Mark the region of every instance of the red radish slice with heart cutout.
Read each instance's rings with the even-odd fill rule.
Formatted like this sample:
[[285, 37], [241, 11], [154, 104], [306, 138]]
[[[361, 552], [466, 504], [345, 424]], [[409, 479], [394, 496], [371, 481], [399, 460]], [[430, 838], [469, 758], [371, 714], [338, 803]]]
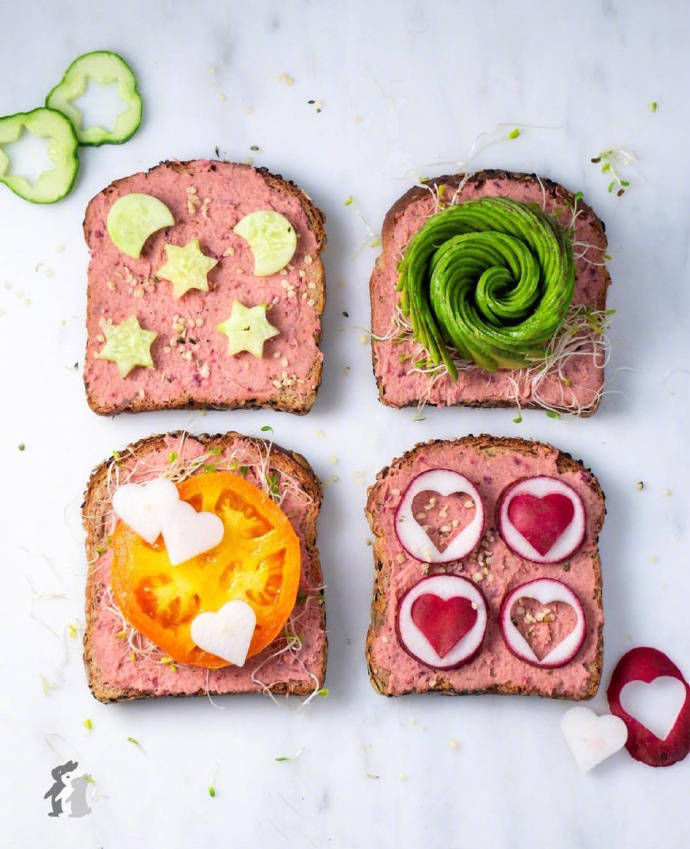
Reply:
[[[613, 673], [607, 692], [611, 713], [622, 718], [628, 729], [626, 748], [632, 757], [652, 767], [666, 767], [684, 759], [690, 752], [690, 686], [677, 666], [662, 652], [652, 647], [637, 647], [627, 652], [619, 661]], [[621, 694], [626, 685], [632, 682], [650, 683], [661, 677], [671, 677], [677, 679], [685, 688], [685, 698], [672, 726], [665, 738], [661, 739], [625, 709], [621, 702]]]
[[[464, 476], [454, 471], [446, 469], [434, 469], [422, 473], [414, 478], [403, 495], [395, 515], [395, 531], [401, 545], [413, 557], [423, 562], [432, 563], [448, 563], [460, 560], [472, 552], [479, 542], [483, 531], [485, 514], [481, 498], [475, 486]], [[472, 519], [451, 541], [443, 551], [439, 550], [415, 516], [412, 506], [416, 495], [426, 491], [436, 492], [441, 496], [445, 497], [459, 493], [468, 496], [474, 503], [475, 511]]]
[[400, 605], [396, 625], [398, 638], [404, 650], [419, 662], [434, 668], [454, 668], [468, 662], [479, 652], [485, 635], [488, 618], [486, 602], [480, 590], [472, 583], [463, 577], [454, 575], [436, 575], [422, 579], [405, 594]]
[[497, 511], [497, 522], [500, 535], [511, 550], [524, 559], [539, 563], [558, 563], [572, 555], [584, 541], [586, 526], [586, 514], [581, 497], [571, 486], [556, 478], [547, 475], [521, 479], [507, 486], [500, 496]]
[[[555, 579], [541, 578], [520, 585], [507, 594], [502, 603], [499, 618], [499, 623], [506, 646], [516, 657], [535, 666], [543, 668], [557, 668], [565, 665], [575, 657], [583, 644], [586, 634], [586, 620], [580, 600], [566, 584]], [[517, 602], [523, 598], [537, 600], [542, 606], [559, 602], [569, 605], [575, 613], [576, 620], [573, 629], [556, 645], [540, 659], [513, 621], [512, 612]]]

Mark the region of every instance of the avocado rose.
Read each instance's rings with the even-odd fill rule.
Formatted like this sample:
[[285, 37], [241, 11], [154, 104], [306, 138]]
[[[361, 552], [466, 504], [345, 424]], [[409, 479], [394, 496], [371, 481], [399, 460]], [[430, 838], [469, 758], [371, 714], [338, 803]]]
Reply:
[[568, 232], [535, 205], [522, 203], [505, 197], [485, 197], [451, 205], [431, 216], [410, 241], [399, 267], [398, 289], [401, 293], [401, 309], [409, 319], [415, 339], [426, 349], [432, 364], [444, 363], [451, 377], [458, 378], [454, 356], [473, 361], [486, 370], [522, 368], [544, 358], [547, 346], [564, 320], [573, 295], [575, 279], [572, 245]]

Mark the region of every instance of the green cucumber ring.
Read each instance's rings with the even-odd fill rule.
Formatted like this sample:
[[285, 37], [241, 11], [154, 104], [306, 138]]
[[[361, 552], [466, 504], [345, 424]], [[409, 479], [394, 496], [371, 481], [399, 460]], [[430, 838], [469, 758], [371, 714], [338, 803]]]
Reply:
[[398, 267], [402, 311], [409, 319], [415, 339], [426, 349], [432, 364], [444, 364], [453, 380], [458, 378], [452, 351], [486, 370], [522, 368], [545, 356], [548, 344], [564, 320], [574, 292], [575, 274], [571, 239], [558, 223], [535, 206], [502, 197], [487, 197], [456, 203], [434, 214], [412, 238]]
[[[78, 140], [71, 123], [62, 113], [45, 107], [40, 107], [29, 112], [17, 114], [0, 118], [0, 181], [21, 198], [36, 204], [52, 204], [67, 195], [73, 186], [79, 168], [78, 147]], [[11, 162], [1, 146], [18, 140], [24, 130], [36, 137], [49, 139], [48, 156], [55, 163], [55, 167], [42, 172], [33, 183], [25, 177], [15, 176], [9, 173]]]
[[[141, 97], [138, 91], [136, 77], [125, 61], [118, 54], [107, 51], [95, 51], [83, 55], [74, 60], [68, 68], [59, 84], [52, 89], [46, 98], [46, 106], [62, 113], [72, 122], [80, 144], [87, 146], [99, 146], [103, 144], [121, 144], [128, 140], [137, 130], [141, 123], [143, 106]], [[119, 96], [127, 108], [117, 115], [114, 129], [110, 131], [96, 125], [86, 128], [82, 127], [83, 115], [71, 102], [85, 93], [90, 78], [102, 86], [117, 82]]]

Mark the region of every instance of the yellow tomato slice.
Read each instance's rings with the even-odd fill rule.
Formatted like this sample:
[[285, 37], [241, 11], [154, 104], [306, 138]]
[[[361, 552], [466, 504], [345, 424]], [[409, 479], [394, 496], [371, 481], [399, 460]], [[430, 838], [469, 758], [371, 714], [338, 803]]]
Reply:
[[176, 566], [171, 565], [162, 537], [151, 546], [124, 523], [119, 521], [113, 536], [112, 590], [115, 600], [128, 622], [176, 661], [206, 668], [217, 668], [229, 665], [227, 661], [200, 648], [193, 642], [190, 632], [191, 621], [200, 613], [218, 611], [228, 600], [246, 601], [255, 611], [257, 623], [247, 657], [257, 654], [278, 636], [294, 607], [300, 578], [300, 542], [286, 515], [264, 492], [238, 475], [226, 472], [196, 474], [178, 485], [179, 496], [197, 510], [215, 513], [223, 521], [225, 532], [221, 543], [215, 548]]

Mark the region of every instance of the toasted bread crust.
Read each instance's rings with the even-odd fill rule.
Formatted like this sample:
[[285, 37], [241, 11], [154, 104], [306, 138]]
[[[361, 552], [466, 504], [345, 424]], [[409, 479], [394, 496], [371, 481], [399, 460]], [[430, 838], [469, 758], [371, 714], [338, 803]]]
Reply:
[[[381, 470], [376, 477], [376, 483], [369, 487], [365, 513], [375, 538], [373, 546], [374, 564], [374, 580], [371, 609], [371, 622], [368, 630], [365, 647], [368, 674], [373, 688], [380, 694], [388, 696], [400, 695], [389, 691], [388, 684], [390, 670], [375, 665], [372, 655], [372, 647], [376, 637], [376, 631], [384, 618], [387, 605], [391, 564], [386, 558], [383, 536], [377, 533], [377, 513], [375, 504], [378, 488], [382, 485], [391, 469], [406, 464], [414, 464], [420, 451], [429, 446], [437, 444], [464, 445], [481, 449], [492, 448], [514, 453], [534, 455], [541, 450], [557, 453], [557, 467], [559, 472], [574, 471], [587, 471], [589, 480], [588, 486], [605, 503], [605, 496], [596, 478], [590, 470], [567, 454], [546, 443], [514, 437], [495, 437], [487, 434], [471, 435], [462, 438], [448, 441], [436, 439], [420, 442]], [[503, 683], [481, 689], [457, 690], [444, 677], [444, 670], [438, 670], [435, 686], [408, 690], [402, 695], [414, 692], [433, 692], [448, 695], [478, 695], [491, 693], [509, 695], [548, 695], [538, 689]], [[549, 697], [574, 700], [591, 699], [596, 693], [600, 683], [603, 661], [603, 623], [598, 626], [596, 638], [597, 647], [585, 693], [562, 692]], [[593, 556], [596, 578], [594, 601], [602, 607], [602, 586], [600, 556], [597, 548]], [[594, 529], [594, 538], [596, 542], [603, 526], [605, 508]]]
[[[306, 394], [297, 392], [295, 387], [283, 386], [275, 391], [275, 396], [265, 401], [254, 398], [219, 402], [217, 398], [206, 396], [200, 390], [193, 398], [182, 394], [174, 403], [156, 401], [150, 397], [142, 398], [134, 396], [124, 405], [101, 404], [94, 395], [85, 373], [84, 378], [87, 400], [90, 408], [99, 415], [113, 415], [123, 412], [141, 412], [165, 409], [258, 409], [265, 408], [305, 415], [314, 404], [321, 380], [323, 364], [321, 360], [316, 360], [310, 368], [306, 381], [314, 389]], [[314, 203], [310, 196], [292, 182], [264, 168], [257, 168], [239, 163], [231, 163], [236, 166], [259, 172], [270, 187], [297, 199], [305, 213], [316, 238], [318, 247], [311, 267], [315, 287], [311, 293], [315, 312], [321, 317], [325, 308], [326, 296], [325, 273], [321, 255], [327, 249], [327, 235], [325, 229], [325, 215]], [[125, 177], [114, 181], [94, 198], [87, 207], [83, 224], [84, 237], [90, 251], [92, 247], [91, 235], [94, 228], [93, 200], [101, 196], [107, 197], [117, 191], [119, 186], [130, 177]], [[193, 170], [196, 161], [165, 160], [147, 170], [147, 174], [162, 166], [167, 166], [181, 173]], [[92, 309], [91, 289], [87, 287], [87, 315]], [[321, 343], [322, 330], [320, 322], [315, 342], [317, 346]]]
[[[97, 579], [93, 570], [89, 570], [85, 590], [85, 626], [83, 644], [83, 655], [88, 685], [95, 698], [103, 702], [123, 701], [147, 698], [159, 698], [156, 694], [145, 690], [116, 688], [103, 681], [100, 668], [93, 650], [93, 637], [97, 622], [97, 611], [104, 586]], [[271, 466], [288, 472], [299, 480], [300, 486], [312, 499], [302, 530], [314, 570], [319, 580], [323, 581], [317, 544], [317, 522], [322, 496], [321, 485], [306, 459], [301, 455], [273, 444], [271, 450]], [[82, 519], [86, 535], [85, 544], [87, 563], [95, 562], [99, 555], [98, 549], [107, 545], [107, 529], [105, 515], [97, 516], [92, 509], [106, 491], [110, 459], [99, 464], [93, 471], [88, 482], [82, 505]], [[166, 437], [182, 437], [182, 430], [170, 433], [153, 435], [129, 444], [120, 454], [132, 454], [139, 458], [150, 452], [164, 448]], [[236, 432], [212, 435], [206, 434], [194, 435], [193, 439], [208, 447], [229, 448], [237, 438], [259, 445], [263, 440], [244, 436]], [[314, 690], [312, 679], [302, 682], [277, 682], [270, 690], [275, 694], [307, 695]], [[321, 688], [325, 678], [327, 658], [327, 642], [324, 635], [324, 650], [320, 669], [316, 674]], [[320, 628], [325, 634], [326, 622], [324, 601], [317, 601], [320, 613]], [[217, 691], [202, 688], [194, 694], [180, 693], [170, 695], [215, 695]]]
[[[551, 199], [553, 203], [573, 206], [575, 202], [574, 194], [557, 182], [533, 173], [511, 172], [499, 169], [486, 169], [470, 175], [465, 185], [480, 188], [487, 180], [509, 180], [517, 184], [539, 184], [546, 198]], [[382, 263], [391, 246], [393, 234], [398, 220], [410, 204], [428, 195], [428, 190], [418, 185], [407, 190], [390, 208], [384, 218], [382, 229], [382, 252], [376, 264], [370, 280], [370, 303], [373, 316], [375, 300], [377, 296], [374, 283], [378, 266]], [[592, 225], [599, 234], [603, 245], [607, 245], [605, 224], [584, 201], [578, 200], [579, 217]], [[450, 174], [421, 181], [431, 189], [444, 184], [450, 189], [457, 188], [465, 174]], [[605, 265], [598, 270], [601, 276], [601, 285], [594, 308], [600, 310], [606, 309], [607, 291], [612, 279]], [[385, 382], [377, 370], [377, 351], [374, 338], [372, 338], [372, 368], [377, 385], [380, 402], [394, 407], [386, 397]], [[517, 406], [511, 399], [490, 401], [483, 400], [458, 402], [458, 405], [470, 407], [510, 408]], [[599, 397], [593, 404], [579, 413], [583, 418], [595, 413], [601, 401]], [[524, 408], [540, 409], [539, 405], [529, 401], [520, 405]], [[416, 406], [422, 399], [412, 399], [402, 406]]]

